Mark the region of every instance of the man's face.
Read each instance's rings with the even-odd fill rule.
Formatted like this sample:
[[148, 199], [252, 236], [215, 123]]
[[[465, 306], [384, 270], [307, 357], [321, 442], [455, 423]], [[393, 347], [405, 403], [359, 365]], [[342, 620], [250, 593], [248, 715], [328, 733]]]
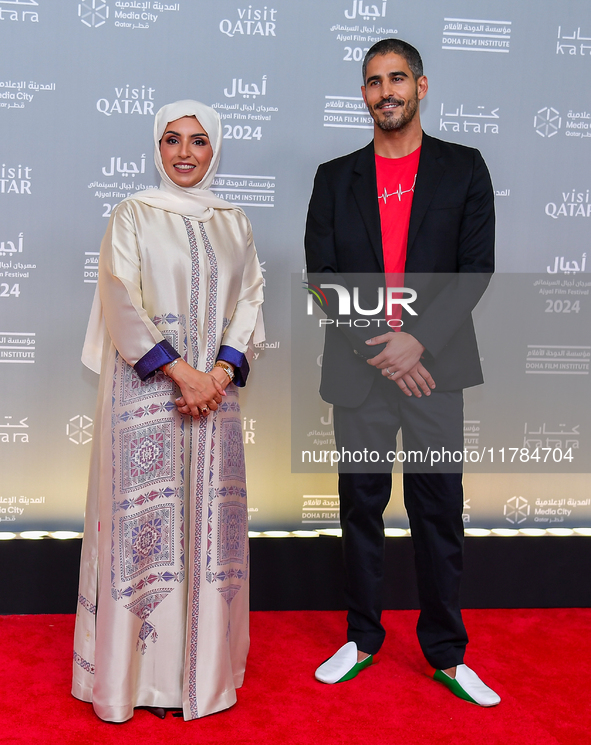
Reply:
[[367, 66], [365, 86], [362, 86], [362, 94], [370, 114], [378, 127], [384, 131], [402, 131], [413, 120], [417, 113], [420, 99], [424, 98], [427, 91], [427, 80], [424, 75], [415, 80], [406, 60], [402, 56], [392, 53], [385, 55], [377, 55], [370, 60]]

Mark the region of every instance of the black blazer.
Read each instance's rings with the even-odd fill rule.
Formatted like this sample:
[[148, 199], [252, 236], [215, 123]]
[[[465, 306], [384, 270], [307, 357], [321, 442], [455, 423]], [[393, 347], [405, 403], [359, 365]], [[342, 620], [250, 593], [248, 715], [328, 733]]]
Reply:
[[[404, 329], [427, 348], [422, 362], [432, 375], [438, 390], [456, 390], [480, 384], [483, 380], [472, 320], [471, 312], [485, 290], [494, 268], [494, 197], [489, 173], [480, 153], [475, 149], [439, 140], [424, 134], [410, 219], [404, 285], [417, 289], [418, 297], [413, 305], [419, 316], [404, 316]], [[312, 283], [338, 281], [325, 274], [343, 275], [372, 273], [379, 279], [384, 269], [373, 141], [363, 149], [321, 165], [317, 171], [307, 217], [305, 240], [308, 275]], [[388, 330], [339, 326], [326, 326], [320, 394], [327, 402], [350, 407], [359, 406], [368, 394], [377, 371], [365, 361], [378, 353], [378, 348], [364, 345], [365, 340]], [[335, 304], [329, 303], [328, 315], [334, 315]], [[345, 277], [341, 280], [349, 285], [355, 278]]]

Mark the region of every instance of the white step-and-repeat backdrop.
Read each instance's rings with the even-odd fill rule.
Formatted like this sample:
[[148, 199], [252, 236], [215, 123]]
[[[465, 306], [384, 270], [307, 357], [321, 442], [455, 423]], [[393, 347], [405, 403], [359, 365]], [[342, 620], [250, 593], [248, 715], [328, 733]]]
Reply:
[[[477, 325], [487, 384], [466, 395], [466, 526], [471, 527], [574, 527], [591, 525], [589, 458], [591, 443], [589, 361], [591, 349], [589, 228], [591, 213], [591, 14], [585, 1], [401, 0], [273, 0], [266, 4], [233, 0], [183, 0], [167, 3], [139, 0], [0, 0], [0, 214], [0, 531], [82, 529], [97, 380], [79, 360], [96, 278], [99, 245], [113, 206], [129, 194], [157, 184], [152, 158], [152, 117], [161, 105], [182, 98], [195, 98], [215, 107], [223, 119], [224, 149], [215, 191], [244, 208], [252, 223], [265, 279], [267, 341], [257, 349], [251, 379], [242, 399], [252, 530], [328, 528], [337, 526], [336, 476], [313, 465], [306, 471], [296, 453], [332, 446], [332, 411], [317, 397], [318, 367], [299, 360], [300, 349], [321, 351], [321, 339], [292, 339], [291, 294], [303, 308], [303, 230], [316, 165], [367, 144], [373, 132], [360, 95], [362, 57], [378, 39], [394, 35], [413, 43], [422, 53], [431, 89], [422, 105], [423, 128], [432, 135], [480, 148], [490, 168], [495, 188], [498, 220], [497, 264], [500, 274], [477, 310]], [[398, 478], [386, 524], [407, 527]], [[306, 408], [292, 428], [292, 409]]]

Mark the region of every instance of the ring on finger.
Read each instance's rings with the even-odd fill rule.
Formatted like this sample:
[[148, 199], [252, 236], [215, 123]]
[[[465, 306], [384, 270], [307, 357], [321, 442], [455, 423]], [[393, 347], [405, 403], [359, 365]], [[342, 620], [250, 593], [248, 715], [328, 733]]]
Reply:
[[200, 408], [201, 413], [204, 414], [208, 412], [209, 411], [209, 407], [207, 406]]

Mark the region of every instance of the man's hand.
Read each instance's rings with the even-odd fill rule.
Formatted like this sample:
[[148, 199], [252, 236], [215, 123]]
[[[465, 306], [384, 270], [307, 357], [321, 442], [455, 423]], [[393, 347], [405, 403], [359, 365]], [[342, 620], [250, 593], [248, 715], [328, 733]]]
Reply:
[[[386, 375], [389, 379], [394, 380], [404, 394], [408, 396], [414, 395], [420, 398], [423, 393], [429, 397], [431, 389], [435, 388], [435, 383], [430, 374], [420, 362], [406, 374], [401, 377], [395, 378], [394, 375]], [[386, 373], [385, 369], [382, 374]]]
[[383, 375], [396, 383], [405, 395], [421, 397], [423, 393], [428, 396], [436, 385], [430, 374], [420, 361], [425, 347], [411, 335], [404, 332], [389, 332], [385, 334], [371, 339], [366, 342], [369, 346], [386, 343], [386, 347], [375, 357], [368, 360], [368, 364], [376, 367], [381, 370]]

